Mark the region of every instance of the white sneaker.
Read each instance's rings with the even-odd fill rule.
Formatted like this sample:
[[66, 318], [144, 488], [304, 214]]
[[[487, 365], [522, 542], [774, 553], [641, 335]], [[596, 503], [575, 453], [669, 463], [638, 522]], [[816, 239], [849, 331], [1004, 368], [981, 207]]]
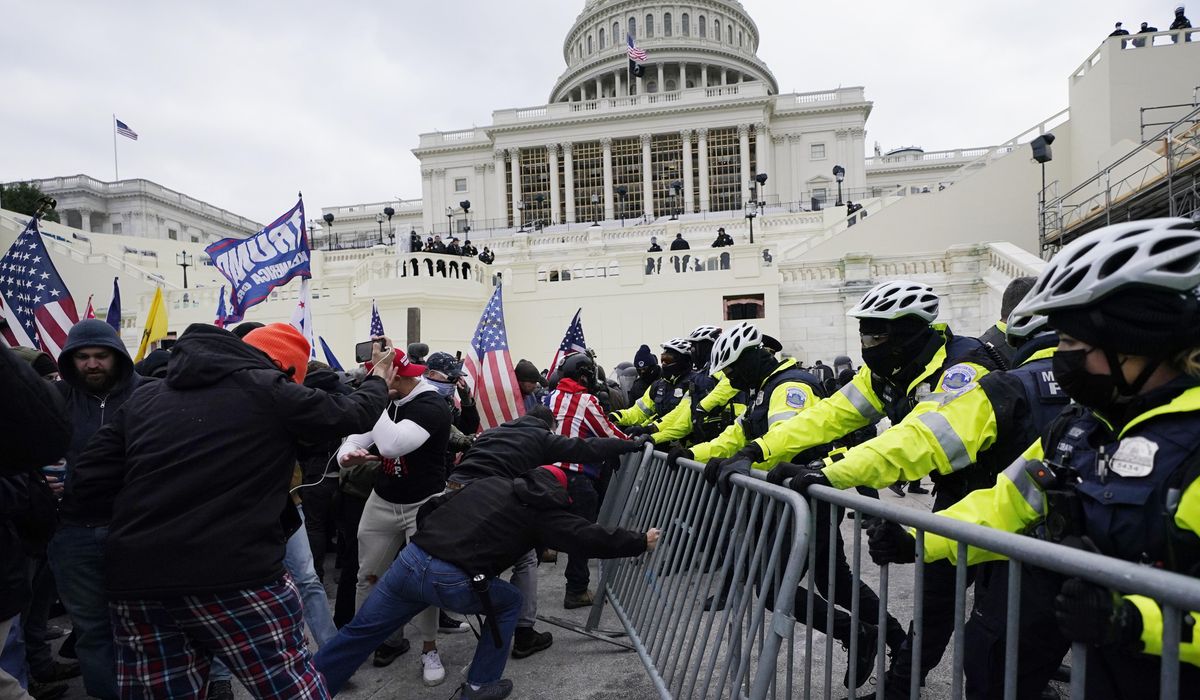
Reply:
[[423, 681], [426, 686], [431, 687], [441, 684], [445, 678], [445, 671], [438, 652], [436, 649], [428, 652], [422, 653], [421, 657], [421, 661], [423, 672]]

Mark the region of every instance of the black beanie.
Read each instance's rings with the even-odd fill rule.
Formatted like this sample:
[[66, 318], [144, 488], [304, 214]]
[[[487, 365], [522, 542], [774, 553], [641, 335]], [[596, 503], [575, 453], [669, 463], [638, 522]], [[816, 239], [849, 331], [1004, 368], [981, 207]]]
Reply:
[[1084, 307], [1048, 313], [1050, 325], [1057, 330], [1092, 346], [1125, 354], [1159, 358], [1166, 358], [1180, 351], [1200, 344], [1200, 302], [1194, 294], [1185, 294], [1150, 288], [1134, 288], [1125, 290]]

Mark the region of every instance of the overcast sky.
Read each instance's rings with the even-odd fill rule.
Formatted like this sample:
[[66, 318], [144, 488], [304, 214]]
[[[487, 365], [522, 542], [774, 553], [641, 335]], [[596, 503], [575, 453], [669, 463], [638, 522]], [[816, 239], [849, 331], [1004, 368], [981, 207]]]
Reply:
[[[288, 3], [215, 0], [188, 3], [77, 0], [52, 2], [0, 1], [0, 181], [83, 173], [107, 180], [113, 179], [112, 113], [139, 133], [140, 141], [119, 140], [121, 177], [143, 177], [265, 223], [290, 207], [297, 190], [303, 190], [310, 214], [320, 207], [421, 196], [418, 163], [410, 152], [423, 132], [489, 124], [493, 110], [543, 104], [563, 67], [562, 39], [584, 4], [583, 0], [460, 0], [456, 2], [294, 0]], [[931, 150], [1001, 143], [1067, 106], [1067, 78], [1121, 19], [1133, 31], [1144, 19], [1164, 29], [1171, 23], [1172, 2], [1076, 0], [798, 2], [793, 0], [744, 0], [762, 33], [759, 53], [786, 93], [862, 85], [875, 106], [867, 125], [867, 148], [919, 145]]]

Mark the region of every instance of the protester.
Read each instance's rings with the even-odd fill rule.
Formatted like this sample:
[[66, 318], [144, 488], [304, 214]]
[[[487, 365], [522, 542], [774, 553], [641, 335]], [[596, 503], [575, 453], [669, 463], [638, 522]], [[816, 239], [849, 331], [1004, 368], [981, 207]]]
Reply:
[[483, 251], [479, 254], [478, 259], [482, 262], [489, 265], [493, 263], [495, 258], [494, 253], [491, 252], [489, 248], [485, 244]]
[[503, 476], [485, 478], [430, 501], [421, 511], [418, 532], [383, 576], [378, 589], [351, 623], [328, 645], [319, 651], [316, 660], [333, 693], [338, 692], [376, 644], [428, 606], [435, 605], [462, 613], [487, 614], [490, 626], [481, 636], [458, 698], [497, 700], [509, 696], [513, 682], [502, 678], [522, 604], [520, 591], [498, 576], [532, 548], [550, 546], [573, 554], [612, 558], [637, 555], [654, 548], [661, 533], [656, 528], [646, 531], [608, 530], [569, 512], [567, 477], [560, 469], [545, 465], [513, 479]]
[[446, 246], [445, 253], [450, 255], [461, 256], [463, 252], [457, 238], [451, 238], [449, 243]]
[[480, 253], [468, 238], [464, 242], [461, 254], [466, 257], [475, 257]]
[[386, 385], [393, 375], [390, 353], [376, 352], [373, 373], [352, 396], [334, 396], [302, 386], [310, 350], [306, 339], [288, 324], [272, 324], [248, 333], [244, 342], [221, 328], [198, 324], [190, 326], [174, 348], [167, 379], [142, 386], [95, 436], [68, 476], [66, 499], [88, 505], [89, 512], [111, 511], [111, 527], [104, 545], [103, 579], [117, 639], [116, 675], [123, 697], [193, 697], [202, 693], [212, 660], [219, 658], [256, 697], [319, 698], [326, 695], [303, 640], [300, 597], [283, 564], [285, 538], [301, 525], [288, 494], [299, 438], [328, 438], [370, 426], [386, 403]]
[[415, 230], [410, 232], [410, 243], [409, 241], [410, 252], [421, 252], [423, 249], [423, 245], [420, 237]]
[[677, 233], [670, 246], [670, 250], [674, 251], [679, 250], [686, 250], [690, 249], [690, 245], [688, 243], [683, 237], [682, 233]]
[[544, 404], [547, 394], [544, 387], [545, 381], [533, 363], [526, 359], [521, 359], [515, 367], [515, 373], [521, 393], [525, 412], [529, 412], [535, 405]]
[[447, 247], [439, 235], [434, 235], [431, 252], [438, 253], [447, 253]]
[[[404, 541], [416, 532], [416, 514], [421, 505], [445, 489], [445, 457], [452, 419], [450, 410], [433, 385], [422, 378], [427, 367], [412, 363], [404, 353], [397, 349], [393, 377], [389, 385], [390, 406], [378, 416], [373, 428], [366, 432], [350, 435], [338, 451], [338, 462], [342, 469], [376, 461], [380, 462], [372, 492], [365, 506], [358, 530], [359, 566], [356, 601], [360, 610], [400, 550]], [[421, 662], [424, 682], [432, 687], [444, 681], [445, 672], [437, 650], [436, 639], [439, 618], [437, 608], [429, 608], [415, 617], [415, 625], [423, 643]], [[375, 666], [388, 666], [409, 648], [402, 629], [375, 651]]]
[[[305, 439], [300, 442], [297, 449], [304, 485], [298, 491], [303, 509], [305, 527], [315, 572], [319, 580], [324, 580], [325, 572], [324, 566], [329, 542], [334, 530], [334, 501], [338, 486], [338, 473], [335, 458], [341, 440], [314, 441]], [[332, 395], [345, 395], [352, 391], [339, 374], [323, 363], [310, 360], [303, 384], [311, 389], [318, 389]]]
[[1130, 33], [1122, 27], [1122, 22], [1116, 22], [1114, 31], [1108, 36], [1111, 37], [1126, 36]]
[[1189, 29], [1193, 27], [1190, 21], [1185, 15], [1185, 7], [1181, 5], [1175, 8], [1173, 21], [1169, 28], [1170, 30]]
[[657, 237], [652, 236], [650, 240], [650, 246], [647, 251], [651, 253], [662, 252], [662, 248], [657, 241]]

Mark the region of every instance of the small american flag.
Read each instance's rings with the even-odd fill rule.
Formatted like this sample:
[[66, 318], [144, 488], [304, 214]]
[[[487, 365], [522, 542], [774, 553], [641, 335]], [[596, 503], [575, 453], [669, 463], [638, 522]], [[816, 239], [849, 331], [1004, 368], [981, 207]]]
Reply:
[[219, 302], [214, 323], [217, 327], [224, 328], [226, 324], [227, 310], [225, 298], [225, 287], [222, 285], [219, 296]]
[[117, 133], [133, 140], [138, 140], [138, 134], [132, 130], [129, 126], [120, 120], [114, 118]]
[[302, 278], [299, 300], [290, 320], [291, 325], [301, 332], [308, 341], [310, 349], [310, 360], [317, 360], [316, 343], [313, 328], [311, 309], [310, 278]]
[[586, 351], [586, 345], [581, 320], [581, 309], [579, 309], [574, 316], [558, 349], [555, 354], [552, 362], [549, 366], [549, 372], [555, 371], [562, 360], [568, 355]]
[[467, 371], [475, 381], [476, 400], [480, 411], [481, 429], [486, 430], [523, 415], [523, 403], [509, 352], [502, 305], [502, 288], [498, 286], [484, 310], [465, 360]]
[[627, 34], [627, 54], [629, 59], [637, 63], [642, 63], [646, 61], [648, 56], [646, 51], [637, 47], [633, 37], [631, 34]]
[[382, 322], [374, 300], [372, 302], [372, 310], [369, 333], [372, 338], [383, 337], [386, 335], [385, 334]]
[[75, 304], [64, 282], [52, 262], [41, 238], [36, 218], [32, 218], [0, 261], [0, 313], [8, 323], [0, 334], [9, 347], [23, 346], [39, 348], [57, 358], [64, 346], [70, 329], [79, 320]]

